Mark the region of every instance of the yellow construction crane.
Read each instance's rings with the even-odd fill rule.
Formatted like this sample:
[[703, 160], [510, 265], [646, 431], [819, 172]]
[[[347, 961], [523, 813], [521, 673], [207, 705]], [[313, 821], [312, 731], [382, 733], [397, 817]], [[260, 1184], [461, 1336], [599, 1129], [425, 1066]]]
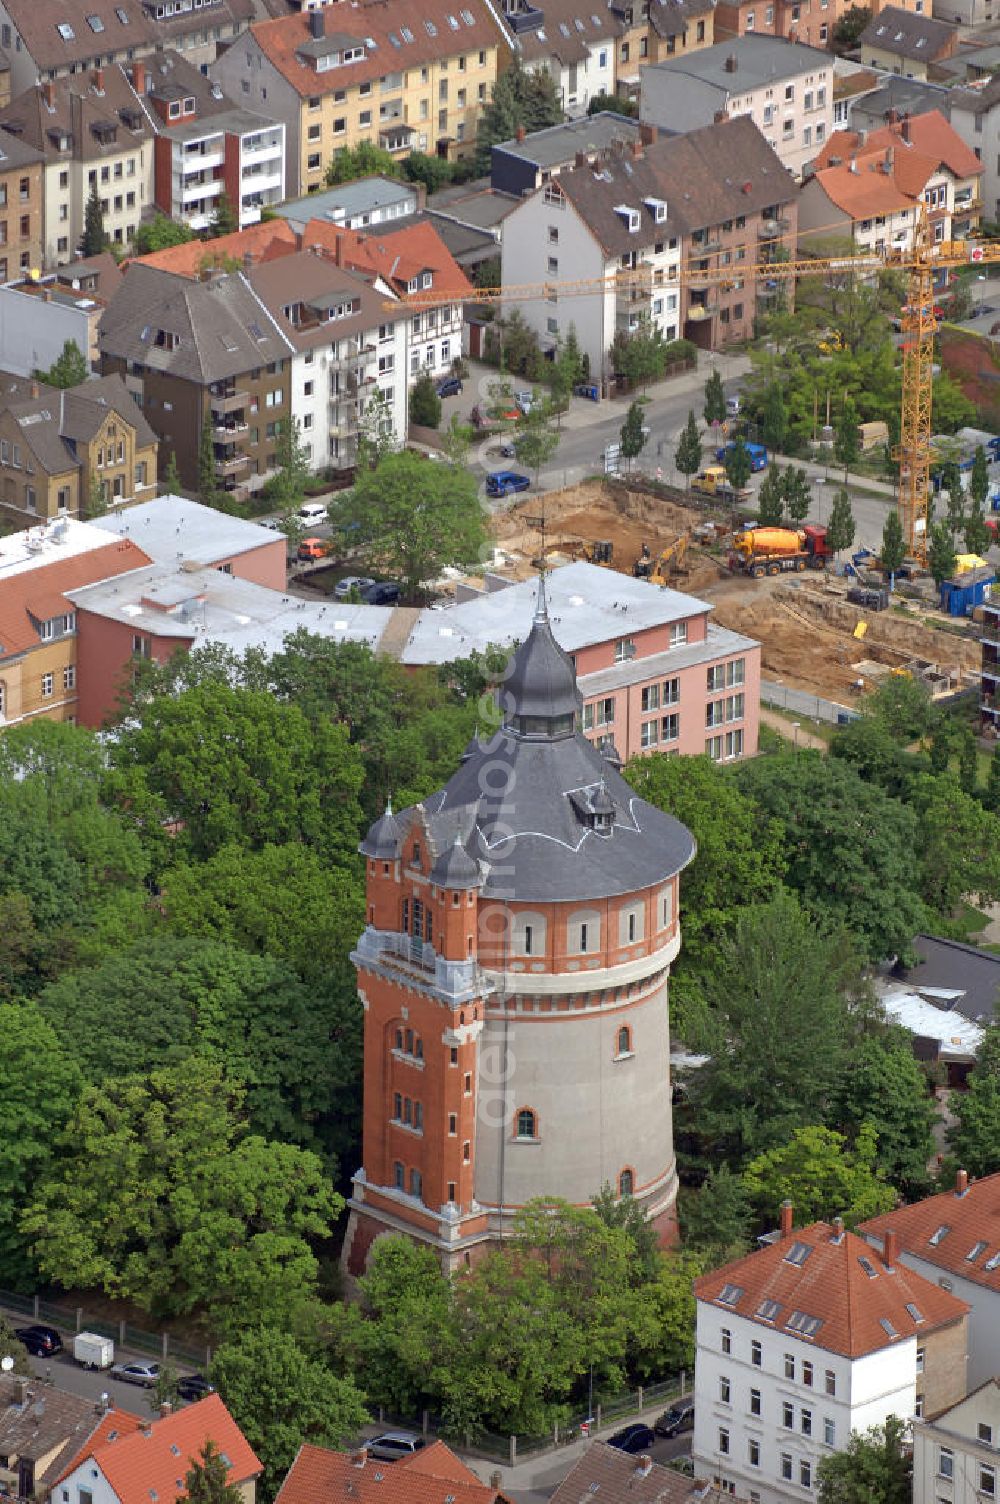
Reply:
[[[926, 563], [928, 494], [930, 485], [933, 342], [938, 323], [934, 315], [934, 273], [966, 266], [1000, 263], [1000, 243], [981, 243], [974, 239], [946, 242], [933, 242], [926, 213], [922, 213], [915, 227], [913, 247], [902, 252], [862, 252], [829, 256], [799, 256], [782, 261], [753, 259], [748, 247], [746, 260], [705, 268], [703, 258], [682, 268], [679, 280], [657, 281], [649, 264], [597, 278], [556, 280], [476, 291], [472, 301], [484, 304], [520, 304], [534, 300], [626, 292], [651, 292], [655, 286], [676, 287], [690, 280], [716, 285], [738, 279], [745, 281], [795, 283], [799, 278], [851, 274], [871, 275], [885, 270], [902, 272], [907, 280], [907, 301], [902, 314], [902, 391], [899, 445], [894, 454], [899, 463], [898, 508], [909, 555]], [[386, 308], [421, 310], [457, 302], [455, 291], [429, 289], [386, 304]]]

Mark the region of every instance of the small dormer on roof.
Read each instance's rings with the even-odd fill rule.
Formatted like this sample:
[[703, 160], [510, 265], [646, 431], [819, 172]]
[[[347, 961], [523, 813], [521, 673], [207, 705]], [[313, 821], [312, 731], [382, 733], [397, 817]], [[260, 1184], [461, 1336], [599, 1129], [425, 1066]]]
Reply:
[[468, 890], [481, 885], [482, 877], [478, 863], [471, 857], [462, 844], [460, 833], [456, 831], [453, 844], [437, 859], [431, 872], [431, 881], [434, 886], [447, 889]]
[[402, 833], [393, 813], [390, 798], [387, 802], [385, 811], [369, 829], [359, 848], [361, 853], [376, 860], [393, 861], [399, 858]]
[[611, 835], [615, 824], [617, 808], [602, 777], [601, 782], [588, 788], [573, 791], [569, 797], [579, 817], [587, 827], [599, 835]]

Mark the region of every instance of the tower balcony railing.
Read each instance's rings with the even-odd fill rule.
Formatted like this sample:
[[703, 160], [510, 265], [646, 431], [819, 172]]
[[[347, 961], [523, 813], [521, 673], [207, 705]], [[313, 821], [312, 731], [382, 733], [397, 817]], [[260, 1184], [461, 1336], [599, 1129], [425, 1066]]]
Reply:
[[482, 989], [483, 975], [474, 959], [450, 960], [440, 954], [431, 943], [402, 932], [381, 930], [369, 925], [362, 934], [355, 949], [355, 957], [363, 963], [367, 961], [416, 975], [442, 992], [452, 995], [470, 995]]

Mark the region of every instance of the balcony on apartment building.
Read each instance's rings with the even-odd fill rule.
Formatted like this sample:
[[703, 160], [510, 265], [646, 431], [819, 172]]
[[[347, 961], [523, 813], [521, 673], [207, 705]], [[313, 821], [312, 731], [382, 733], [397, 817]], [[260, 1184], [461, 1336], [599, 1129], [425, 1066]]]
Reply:
[[212, 435], [214, 440], [221, 442], [229, 441], [235, 442], [238, 436], [249, 431], [249, 424], [245, 415], [236, 414], [223, 418], [218, 416], [214, 421], [212, 427]]
[[982, 604], [982, 618], [979, 635], [979, 642], [984, 645], [983, 666], [985, 671], [987, 664], [994, 667], [1000, 660], [1000, 653], [990, 650], [1000, 647], [1000, 601], [995, 603], [987, 601]]
[[767, 240], [774, 239], [788, 232], [790, 228], [790, 219], [784, 216], [776, 215], [761, 218], [757, 226], [757, 235], [759, 240]]
[[717, 311], [719, 302], [718, 293], [715, 289], [702, 292], [692, 292], [691, 298], [686, 316], [687, 320], [695, 323], [702, 322], [711, 317]]
[[198, 141], [189, 141], [184, 144], [183, 152], [175, 152], [175, 164], [179, 157], [181, 173], [187, 178], [192, 172], [213, 170], [223, 165], [225, 156], [224, 143], [224, 136], [217, 132]]
[[216, 475], [224, 479], [234, 477], [249, 466], [249, 458], [245, 453], [231, 446], [224, 449], [221, 454], [217, 449], [214, 454], [214, 466]]
[[689, 247], [689, 256], [695, 260], [716, 254], [722, 250], [723, 246], [722, 240], [718, 230], [697, 232], [691, 236]]
[[220, 419], [245, 412], [249, 406], [250, 399], [249, 390], [226, 385], [210, 390], [210, 405], [213, 416]]
[[222, 179], [213, 179], [209, 177], [196, 177], [189, 180], [185, 180], [181, 186], [180, 200], [185, 213], [207, 200], [216, 198], [222, 193], [224, 186]]

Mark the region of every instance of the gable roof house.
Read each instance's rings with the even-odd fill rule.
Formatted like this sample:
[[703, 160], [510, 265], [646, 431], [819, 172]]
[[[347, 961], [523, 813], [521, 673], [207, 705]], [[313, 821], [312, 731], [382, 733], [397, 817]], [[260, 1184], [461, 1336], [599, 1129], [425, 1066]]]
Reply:
[[756, 1251], [695, 1280], [697, 1331], [693, 1455], [696, 1472], [743, 1496], [756, 1491], [777, 1499], [815, 1488], [819, 1461], [850, 1438], [894, 1414], [903, 1419], [950, 1404], [964, 1393], [968, 1303], [904, 1265], [893, 1237], [887, 1238], [881, 1257], [861, 1238], [845, 1230], [841, 1219], [795, 1229], [791, 1202], [783, 1204], [780, 1231]]
[[996, 1497], [1000, 1479], [1000, 1379], [992, 1376], [963, 1398], [931, 1419], [916, 1420], [913, 1425], [913, 1504], [938, 1504], [946, 1489], [949, 1504], [975, 1504]]
[[[970, 1388], [980, 1384], [995, 1373], [997, 1345], [1000, 1340], [1000, 1173], [971, 1181], [965, 1171], [959, 1170], [953, 1187], [860, 1224], [859, 1231], [874, 1248], [885, 1248], [887, 1237], [896, 1241], [901, 1264], [969, 1304], [973, 1315], [969, 1327], [968, 1380]], [[941, 1407], [927, 1407], [928, 1414]]]
[[[642, 70], [639, 118], [670, 134], [683, 134], [717, 121], [721, 115], [750, 117], [791, 174], [798, 178], [832, 131], [834, 60], [829, 53], [774, 37], [749, 34], [685, 56], [674, 56]], [[736, 167], [739, 159], [734, 158], [729, 166]]]
[[855, 246], [868, 250], [906, 250], [912, 247], [914, 228], [921, 213], [926, 210], [935, 242], [964, 238], [978, 227], [981, 208], [981, 162], [937, 109], [922, 115], [902, 118], [876, 131], [845, 131], [835, 133], [815, 162], [813, 173], [804, 185], [799, 204], [799, 232], [818, 230], [829, 236], [840, 233], [851, 238]]
[[275, 1504], [316, 1504], [316, 1500], [347, 1496], [357, 1504], [443, 1504], [446, 1499], [452, 1504], [508, 1504], [503, 1493], [484, 1483], [440, 1440], [412, 1455], [388, 1464], [368, 1457], [364, 1448], [349, 1454], [306, 1443], [302, 1444], [276, 1498]]
[[0, 1482], [18, 1498], [43, 1498], [53, 1480], [81, 1446], [118, 1427], [123, 1435], [140, 1426], [139, 1418], [115, 1409], [108, 1409], [93, 1400], [38, 1383], [34, 1378], [5, 1373], [0, 1376]]
[[728, 1495], [714, 1488], [708, 1488], [702, 1478], [687, 1478], [643, 1456], [630, 1455], [604, 1442], [594, 1442], [577, 1461], [551, 1496], [551, 1504], [580, 1504], [592, 1500], [605, 1504], [723, 1504]]
[[423, 0], [405, 15], [380, 0], [359, 0], [358, 4], [322, 7], [254, 24], [244, 42], [225, 51], [210, 71], [226, 92], [244, 106], [284, 122], [286, 134], [286, 192], [296, 196], [322, 187], [325, 169], [337, 149], [370, 141], [401, 157], [415, 150], [461, 159], [472, 155], [481, 112], [491, 95], [501, 52], [509, 51], [489, 0]]
[[78, 1498], [78, 1490], [88, 1491], [99, 1504], [148, 1504], [152, 1498], [159, 1504], [173, 1504], [187, 1497], [184, 1479], [193, 1462], [198, 1460], [207, 1441], [213, 1441], [228, 1467], [227, 1482], [239, 1488], [245, 1504], [255, 1504], [256, 1482], [263, 1467], [218, 1394], [210, 1394], [203, 1399], [149, 1421], [127, 1434], [82, 1448], [51, 1489], [51, 1504], [69, 1504]]
[[[549, 347], [573, 325], [594, 374], [608, 375], [608, 352], [617, 330], [635, 330], [643, 317], [651, 319], [669, 340], [683, 335], [708, 349], [749, 336], [759, 298], [772, 292], [764, 285], [738, 277], [737, 262], [780, 242], [794, 244], [796, 187], [749, 117], [741, 117], [665, 139], [652, 127], [643, 127], [643, 139], [629, 151], [580, 162], [532, 194], [503, 221], [502, 272], [504, 285], [545, 281], [549, 278], [594, 279], [629, 268], [643, 275], [613, 296], [600, 292], [560, 302], [541, 299], [523, 301], [522, 314]], [[680, 280], [680, 267], [687, 260], [708, 271], [732, 263], [733, 281]]]
[[276, 325], [242, 273], [215, 273], [197, 282], [137, 262], [132, 264], [117, 295], [102, 315], [98, 333], [103, 373], [118, 372], [139, 402], [159, 441], [162, 463], [173, 450], [184, 486], [198, 488], [198, 450], [204, 427], [211, 429], [217, 483], [222, 490], [255, 490], [275, 467], [279, 425], [290, 417], [290, 362], [293, 346]]
[[599, 94], [612, 95], [616, 92], [618, 44], [627, 29], [621, 16], [605, 4], [596, 5], [589, 0], [509, 0], [504, 9], [504, 19], [509, 30], [511, 49], [529, 71], [547, 71], [555, 84], [564, 110], [571, 117], [585, 116], [590, 100]]
[[911, 13], [897, 6], [886, 6], [870, 20], [858, 39], [858, 46], [861, 62], [866, 66], [916, 79], [927, 79], [930, 66], [954, 56], [958, 41], [958, 29], [954, 24], [923, 15]]

